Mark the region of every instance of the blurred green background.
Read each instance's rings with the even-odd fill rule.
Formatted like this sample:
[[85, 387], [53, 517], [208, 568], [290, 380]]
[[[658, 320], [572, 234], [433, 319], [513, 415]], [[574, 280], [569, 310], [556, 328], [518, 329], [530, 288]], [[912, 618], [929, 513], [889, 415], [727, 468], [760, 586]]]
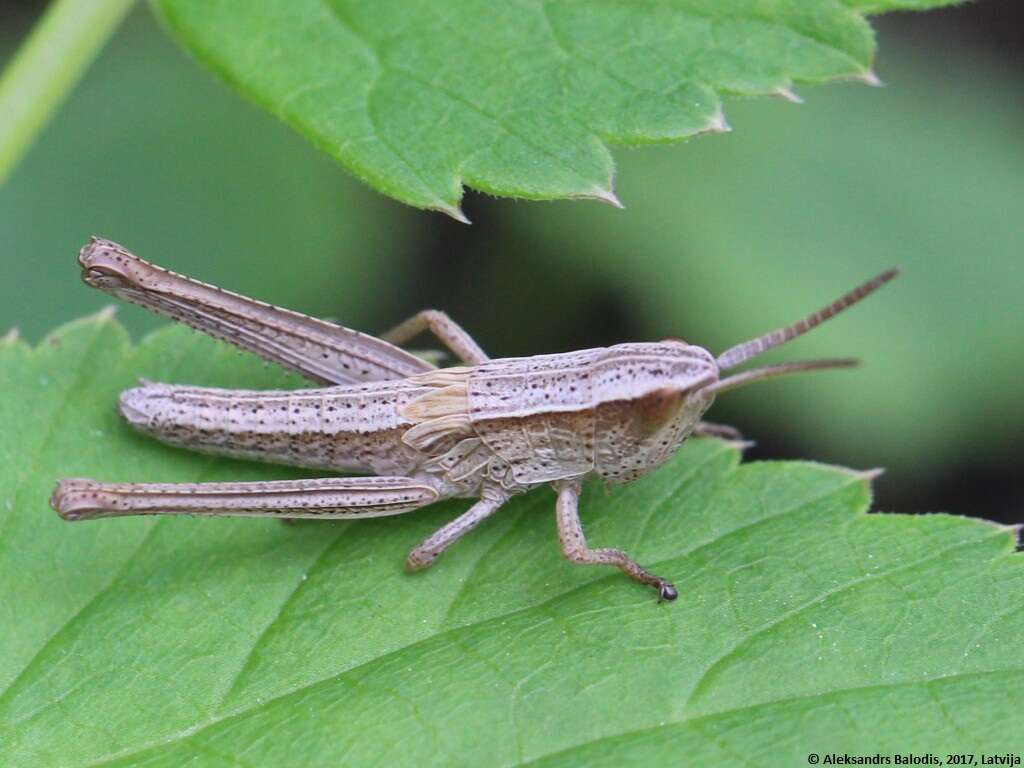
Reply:
[[[5, 185], [0, 188], [0, 331], [14, 325], [33, 341], [55, 326], [110, 302], [79, 283], [74, 254], [91, 233], [116, 239], [153, 261], [213, 283], [373, 332], [427, 305], [445, 309], [473, 332], [492, 355], [528, 354], [677, 335], [715, 351], [806, 314], [885, 266], [904, 266], [904, 277], [842, 319], [771, 356], [772, 360], [853, 354], [865, 358], [865, 368], [768, 383], [722, 397], [711, 417], [734, 424], [759, 443], [749, 456], [801, 458], [889, 470], [878, 484], [878, 507], [898, 511], [945, 510], [1014, 522], [1024, 520], [1024, 490], [1016, 448], [1024, 428], [1020, 380], [1024, 380], [1024, 110], [1019, 6], [994, 0], [940, 12], [878, 18], [882, 88], [848, 84], [801, 90], [802, 107], [767, 98], [726, 104], [733, 133], [677, 145], [615, 150], [623, 212], [592, 202], [526, 203], [468, 195], [469, 227], [393, 203], [359, 183], [274, 119], [243, 101], [175, 48], [143, 6], [134, 12]], [[7, 59], [43, 5], [20, 1], [0, 8], [0, 59]], [[138, 335], [163, 322], [126, 305], [118, 315]]]

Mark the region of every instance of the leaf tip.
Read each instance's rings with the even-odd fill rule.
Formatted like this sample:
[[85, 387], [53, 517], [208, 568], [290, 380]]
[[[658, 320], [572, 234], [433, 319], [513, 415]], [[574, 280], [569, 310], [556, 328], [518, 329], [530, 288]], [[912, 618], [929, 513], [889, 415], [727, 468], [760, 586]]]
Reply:
[[790, 87], [782, 87], [773, 92], [773, 95], [795, 104], [801, 104], [804, 102], [803, 98]]
[[734, 440], [724, 440], [723, 442], [729, 447], [742, 453], [751, 448], [756, 447], [756, 442], [752, 440], [740, 439]]
[[99, 322], [107, 322], [113, 319], [116, 315], [118, 307], [112, 304], [110, 305], [106, 305], [93, 316], [94, 319]]
[[705, 132], [718, 133], [724, 133], [731, 132], [732, 128], [725, 119], [724, 111], [722, 106], [719, 102], [707, 125]]
[[866, 70], [856, 75], [855, 75], [853, 79], [873, 87], [880, 87], [884, 86], [884, 83], [873, 70]]
[[624, 209], [625, 207], [612, 189], [604, 189], [598, 188], [587, 196], [605, 203], [617, 209]]
[[447, 215], [451, 218], [461, 223], [468, 225], [472, 223], [463, 212], [460, 206], [456, 205], [440, 204], [432, 208]]
[[855, 472], [855, 475], [862, 480], [869, 483], [876, 479], [885, 473], [885, 468], [872, 468], [872, 469]]
[[13, 326], [0, 338], [0, 346], [10, 346], [18, 343], [21, 339], [20, 332], [17, 326]]

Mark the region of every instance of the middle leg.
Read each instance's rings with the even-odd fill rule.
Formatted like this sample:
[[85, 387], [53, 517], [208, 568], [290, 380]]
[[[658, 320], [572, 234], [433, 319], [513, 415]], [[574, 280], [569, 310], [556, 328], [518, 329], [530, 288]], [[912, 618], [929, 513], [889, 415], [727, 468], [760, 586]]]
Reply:
[[429, 309], [422, 311], [385, 333], [380, 335], [380, 339], [395, 345], [401, 345], [423, 332], [429, 330], [457, 357], [463, 362], [470, 365], [478, 365], [488, 361], [489, 357], [480, 347], [470, 334], [443, 312]]

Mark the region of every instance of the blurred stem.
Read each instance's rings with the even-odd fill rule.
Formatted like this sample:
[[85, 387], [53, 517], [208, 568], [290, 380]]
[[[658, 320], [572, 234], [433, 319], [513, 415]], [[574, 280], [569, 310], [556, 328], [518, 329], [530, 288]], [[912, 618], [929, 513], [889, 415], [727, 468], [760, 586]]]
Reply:
[[4, 182], [12, 169], [71, 88], [77, 81], [132, 6], [135, 0], [53, 0], [0, 76], [0, 185]]

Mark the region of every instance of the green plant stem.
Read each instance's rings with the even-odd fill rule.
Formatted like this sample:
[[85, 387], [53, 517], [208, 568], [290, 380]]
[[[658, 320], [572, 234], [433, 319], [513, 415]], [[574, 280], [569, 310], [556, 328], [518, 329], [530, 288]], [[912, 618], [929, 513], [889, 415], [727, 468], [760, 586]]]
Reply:
[[74, 85], [131, 7], [135, 0], [55, 0], [48, 8], [0, 76], [0, 185], [2, 183], [69, 90]]

